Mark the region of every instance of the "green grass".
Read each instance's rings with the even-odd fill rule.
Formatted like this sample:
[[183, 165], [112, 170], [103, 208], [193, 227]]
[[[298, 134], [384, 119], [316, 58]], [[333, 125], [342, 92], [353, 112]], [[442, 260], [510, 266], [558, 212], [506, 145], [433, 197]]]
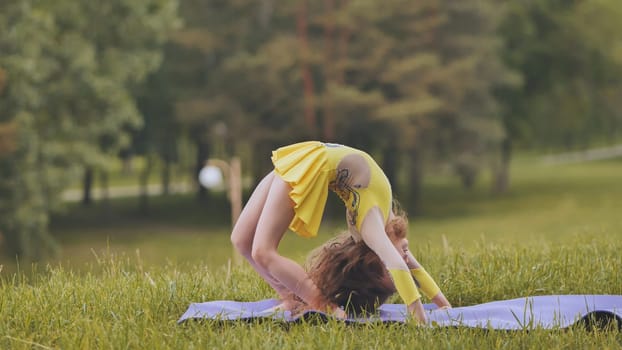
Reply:
[[[48, 268], [26, 277], [21, 273], [5, 279], [0, 287], [0, 348], [24, 349], [39, 348], [35, 344], [56, 348], [100, 348], [109, 349], [132, 348], [231, 348], [289, 349], [310, 348], [488, 348], [511, 347], [540, 349], [545, 348], [616, 348], [622, 344], [620, 332], [610, 331], [589, 332], [583, 329], [518, 331], [510, 332], [461, 329], [426, 329], [408, 325], [385, 325], [349, 326], [333, 321], [326, 324], [303, 323], [288, 326], [272, 321], [245, 323], [189, 322], [179, 326], [175, 322], [191, 302], [220, 299], [255, 300], [273, 296], [268, 287], [248, 268], [213, 268], [198, 264], [170, 264], [150, 268], [137, 257], [119, 256], [104, 254], [97, 259], [89, 269], [78, 274], [59, 267]], [[552, 245], [535, 249], [515, 249], [510, 246], [490, 245], [460, 254], [445, 255], [441, 249], [421, 253], [454, 305], [464, 305], [527, 295], [557, 293], [622, 293], [620, 274], [619, 248], [610, 240], [587, 242], [579, 239], [569, 241], [566, 246]]]
[[[609, 349], [622, 348], [622, 333], [613, 331], [588, 331], [582, 328], [507, 332], [465, 329], [430, 329], [407, 325], [347, 326], [339, 322], [286, 325], [269, 321], [246, 323], [191, 322], [177, 326], [176, 321], [191, 302], [220, 299], [255, 300], [274, 296], [268, 286], [246, 265], [227, 265], [230, 256], [228, 210], [225, 199], [218, 195], [206, 205], [186, 196], [153, 199], [148, 214], [138, 213], [136, 199], [117, 200], [106, 210], [101, 202], [88, 209], [73, 205], [66, 215], [53, 217], [52, 229], [63, 245], [62, 256], [46, 265], [16, 267], [9, 262], [4, 263], [0, 291], [0, 349], [75, 348], [133, 349], [154, 348], [230, 348], [292, 349], [309, 348], [519, 348], [523, 349], [564, 348]], [[532, 295], [563, 294], [622, 294], [622, 221], [618, 204], [622, 195], [622, 162], [616, 161], [549, 167], [530, 159], [518, 159], [512, 170], [513, 184], [511, 192], [504, 196], [490, 195], [484, 179], [468, 192], [460, 188], [455, 179], [443, 176], [430, 178], [425, 186], [423, 215], [411, 219], [410, 239], [413, 252], [435, 278], [451, 302], [457, 306]], [[310, 249], [320, 244], [343, 226], [340, 221], [325, 223], [318, 239], [308, 240], [287, 234], [281, 252], [300, 261]]]
[[[455, 178], [444, 176], [429, 177], [425, 186], [422, 215], [411, 219], [410, 241], [413, 247], [460, 249], [475, 249], [477, 245], [491, 243], [519, 245], [562, 244], [568, 239], [577, 236], [586, 239], [598, 239], [602, 236], [622, 237], [622, 222], [619, 205], [622, 194], [622, 162], [618, 161], [559, 166], [547, 166], [531, 158], [515, 160], [512, 172], [512, 187], [508, 194], [501, 196], [492, 195], [487, 187], [488, 180], [483, 177], [473, 190], [462, 190]], [[63, 250], [59, 260], [74, 266], [93, 259], [93, 251], [109, 250], [134, 254], [137, 249], [148, 264], [162, 264], [170, 260], [177, 262], [205, 263], [215, 267], [225, 264], [231, 256], [228, 240], [230, 228], [228, 203], [221, 193], [207, 203], [199, 203], [191, 196], [176, 196], [152, 198], [148, 214], [138, 212], [137, 199], [116, 199], [108, 209], [100, 202], [87, 209], [75, 203], [71, 206], [68, 215], [55, 217], [52, 226], [53, 233], [62, 243]], [[324, 222], [319, 238], [310, 240], [287, 234], [281, 251], [296, 259], [303, 259], [307, 252], [343, 228], [342, 209], [337, 209], [332, 221]], [[13, 271], [10, 262], [4, 268]]]

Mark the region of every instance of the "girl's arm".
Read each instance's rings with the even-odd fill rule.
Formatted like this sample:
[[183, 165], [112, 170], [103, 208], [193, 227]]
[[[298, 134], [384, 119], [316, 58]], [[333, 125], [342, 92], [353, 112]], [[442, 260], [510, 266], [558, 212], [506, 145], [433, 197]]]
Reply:
[[373, 207], [366, 215], [362, 222], [360, 232], [363, 240], [379, 257], [391, 275], [396, 288], [399, 294], [407, 306], [409, 311], [419, 323], [425, 324], [427, 320], [425, 312], [421, 303], [421, 298], [414, 281], [410, 274], [409, 268], [389, 238], [386, 234], [381, 212], [377, 207]]
[[440, 308], [451, 308], [451, 305], [433, 279], [423, 267], [415, 258], [409, 249], [407, 252], [407, 265], [411, 272], [412, 276], [423, 293], [429, 298]]

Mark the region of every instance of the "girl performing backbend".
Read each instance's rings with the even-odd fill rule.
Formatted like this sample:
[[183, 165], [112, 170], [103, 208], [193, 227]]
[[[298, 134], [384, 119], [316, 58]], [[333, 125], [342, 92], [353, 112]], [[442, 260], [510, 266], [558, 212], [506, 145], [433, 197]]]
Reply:
[[[274, 169], [259, 184], [250, 197], [233, 230], [231, 240], [236, 248], [275, 290], [283, 301], [281, 309], [292, 309], [292, 294], [300, 299], [311, 308], [330, 312], [339, 317], [345, 317], [345, 313], [331, 296], [331, 292], [323, 292], [299, 264], [280, 255], [276, 249], [288, 228], [305, 238], [317, 236], [329, 189], [335, 192], [346, 205], [346, 218], [352, 243], [363, 244], [376, 254], [388, 272], [397, 291], [416, 320], [421, 323], [426, 323], [426, 317], [415, 280], [423, 290], [439, 307], [450, 307], [449, 303], [433, 280], [417, 262], [409, 251], [405, 233], [407, 226], [405, 217], [394, 213], [392, 207], [393, 200], [390, 183], [376, 162], [365, 152], [346, 146], [312, 141], [286, 146], [273, 151], [272, 158]], [[351, 259], [362, 259], [353, 255]], [[404, 233], [395, 233], [400, 229]]]

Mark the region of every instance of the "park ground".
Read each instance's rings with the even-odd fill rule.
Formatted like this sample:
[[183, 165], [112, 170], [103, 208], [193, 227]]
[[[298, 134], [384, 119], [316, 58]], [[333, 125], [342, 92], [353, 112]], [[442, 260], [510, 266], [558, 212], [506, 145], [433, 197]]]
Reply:
[[[59, 256], [48, 263], [24, 266], [5, 260], [2, 264], [0, 297], [0, 348], [22, 349], [149, 348], [385, 348], [389, 349], [414, 348], [622, 348], [622, 336], [619, 331], [574, 329], [506, 332], [463, 329], [430, 329], [407, 325], [374, 325], [354, 327], [337, 322], [284, 325], [277, 322], [236, 323], [198, 322], [177, 325], [176, 321], [190, 303], [218, 299], [255, 300], [274, 296], [267, 285], [245, 264], [238, 265], [233, 262], [228, 235], [230, 228], [228, 206], [222, 194], [214, 194], [208, 203], [198, 203], [192, 194], [177, 194], [166, 197], [151, 197], [148, 212], [139, 212], [137, 198], [119, 198], [82, 208], [78, 203], [69, 205], [67, 213], [53, 217], [52, 231], [62, 247]], [[410, 239], [413, 252], [432, 274], [453, 304], [459, 306], [532, 295], [565, 294], [622, 294], [622, 220], [620, 205], [622, 194], [622, 161], [616, 160], [560, 165], [547, 165], [533, 158], [526, 157], [515, 162], [512, 168], [512, 188], [506, 196], [491, 195], [485, 177], [472, 190], [463, 190], [453, 177], [437, 176], [426, 181], [422, 215], [412, 218]], [[301, 262], [307, 252], [343, 228], [339, 216], [323, 225], [319, 238], [310, 240], [287, 234], [281, 252]]]

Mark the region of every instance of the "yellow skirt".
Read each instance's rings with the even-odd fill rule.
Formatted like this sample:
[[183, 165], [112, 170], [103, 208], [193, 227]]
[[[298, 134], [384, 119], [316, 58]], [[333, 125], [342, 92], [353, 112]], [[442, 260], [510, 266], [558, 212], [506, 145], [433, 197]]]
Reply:
[[272, 160], [277, 174], [292, 187], [289, 195], [294, 203], [295, 216], [288, 227], [302, 237], [316, 237], [322, 218], [328, 194], [328, 189], [330, 170], [326, 168], [328, 163], [324, 144], [316, 141], [308, 141], [279, 148], [272, 153]]

